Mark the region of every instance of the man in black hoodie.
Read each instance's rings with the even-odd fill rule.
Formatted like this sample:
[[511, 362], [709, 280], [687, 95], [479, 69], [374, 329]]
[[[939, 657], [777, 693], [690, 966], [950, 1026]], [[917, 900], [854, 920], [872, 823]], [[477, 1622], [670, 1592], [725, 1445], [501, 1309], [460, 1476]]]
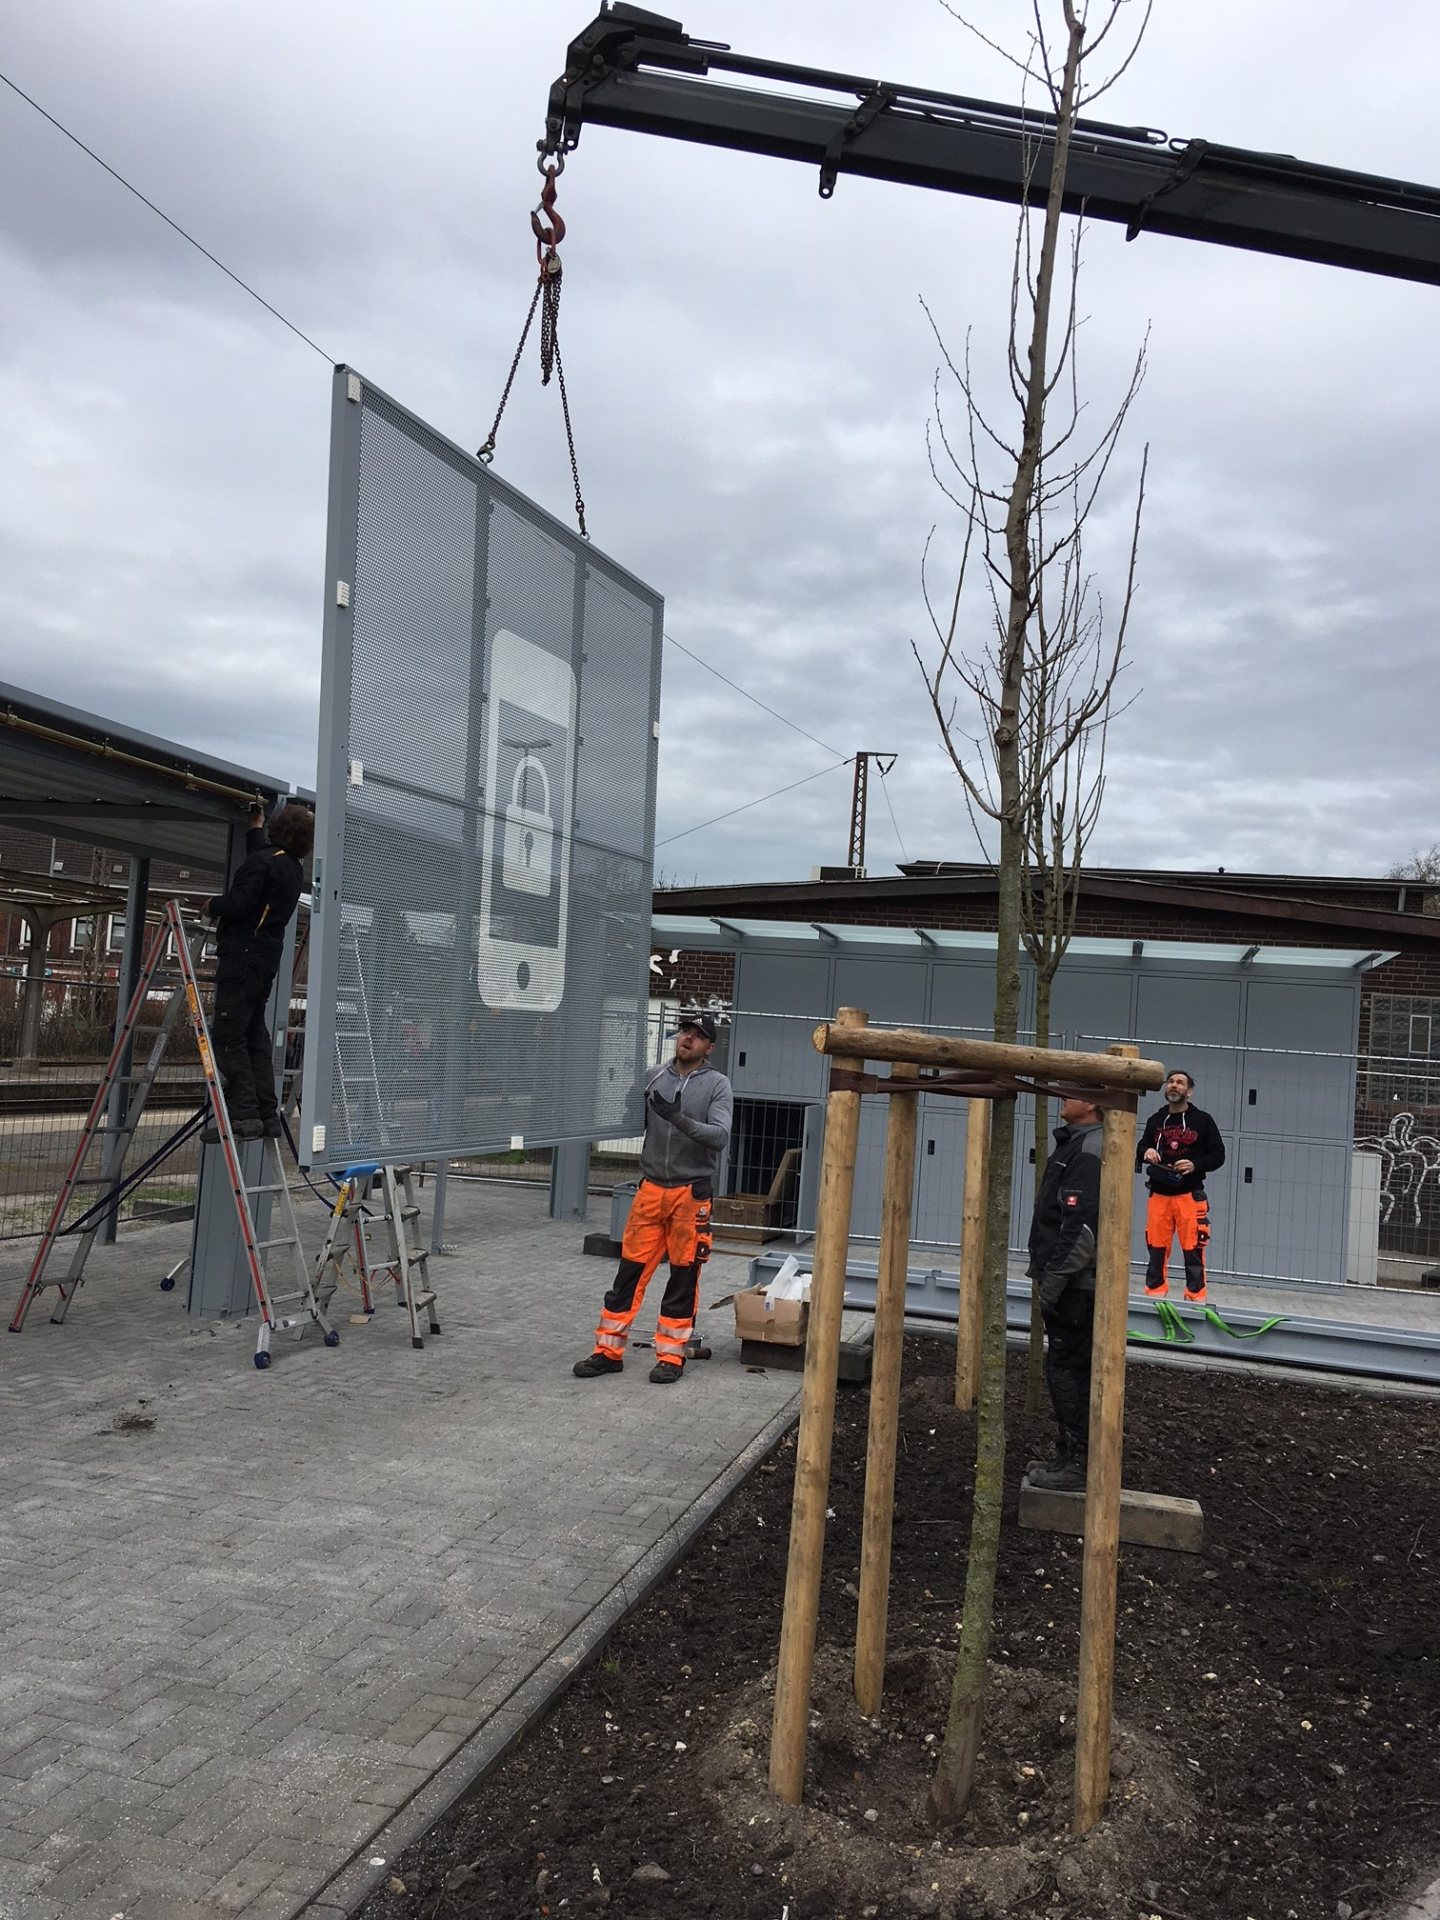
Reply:
[[[225, 892], [207, 902], [207, 912], [217, 923], [217, 963], [211, 1031], [215, 1061], [222, 1078], [231, 1127], [237, 1139], [278, 1138], [282, 1132], [276, 1090], [272, 1042], [264, 1013], [282, 957], [285, 931], [304, 888], [302, 863], [313, 845], [314, 816], [308, 808], [292, 803], [279, 810], [266, 833], [262, 808], [252, 808], [247, 820], [247, 855]], [[218, 1137], [208, 1128], [204, 1138]]]
[[1086, 1484], [1103, 1130], [1101, 1111], [1088, 1100], [1075, 1095], [1061, 1100], [1061, 1123], [1035, 1201], [1030, 1235], [1028, 1275], [1036, 1284], [1046, 1335], [1045, 1375], [1058, 1427], [1057, 1453], [1053, 1461], [1032, 1460], [1027, 1471], [1029, 1485], [1050, 1490], [1082, 1491]]
[[1154, 1299], [1168, 1295], [1167, 1267], [1172, 1239], [1178, 1239], [1184, 1263], [1186, 1301], [1197, 1303], [1207, 1300], [1206, 1253], [1210, 1230], [1205, 1176], [1225, 1164], [1225, 1147], [1213, 1117], [1190, 1104], [1194, 1081], [1186, 1071], [1178, 1070], [1170, 1072], [1163, 1087], [1166, 1106], [1148, 1119], [1137, 1148], [1136, 1169], [1145, 1173], [1149, 1192], [1146, 1227], [1147, 1261], [1145, 1292]]

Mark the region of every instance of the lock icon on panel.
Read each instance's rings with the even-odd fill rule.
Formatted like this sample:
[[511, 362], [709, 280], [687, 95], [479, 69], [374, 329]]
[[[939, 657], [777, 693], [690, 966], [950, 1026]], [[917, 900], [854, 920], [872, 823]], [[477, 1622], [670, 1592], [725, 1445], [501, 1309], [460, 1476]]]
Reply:
[[[554, 826], [550, 811], [551, 803], [549, 781], [544, 765], [534, 754], [526, 753], [516, 766], [510, 804], [505, 812], [502, 877], [506, 889], [541, 896], [549, 895], [552, 885]], [[538, 776], [539, 806], [531, 806], [531, 774]]]

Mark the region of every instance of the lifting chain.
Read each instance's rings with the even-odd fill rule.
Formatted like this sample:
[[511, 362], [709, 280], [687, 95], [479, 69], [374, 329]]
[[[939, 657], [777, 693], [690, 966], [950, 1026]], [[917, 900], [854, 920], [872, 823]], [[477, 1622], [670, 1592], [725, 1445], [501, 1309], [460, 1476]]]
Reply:
[[575, 497], [575, 510], [581, 538], [589, 539], [558, 333], [558, 320], [563, 271], [557, 248], [565, 237], [566, 225], [556, 206], [556, 184], [564, 165], [563, 154], [547, 157], [543, 149], [537, 164], [544, 180], [539, 205], [530, 215], [539, 269], [536, 285], [490, 432], [477, 452], [477, 458], [488, 466], [493, 460], [497, 435], [538, 307], [541, 314], [540, 343], [541, 385], [548, 386], [554, 374], [559, 388]]

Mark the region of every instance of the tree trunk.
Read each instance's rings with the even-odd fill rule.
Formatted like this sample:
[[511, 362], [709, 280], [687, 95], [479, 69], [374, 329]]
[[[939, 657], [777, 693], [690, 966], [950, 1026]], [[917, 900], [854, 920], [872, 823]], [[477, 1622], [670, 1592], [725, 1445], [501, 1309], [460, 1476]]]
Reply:
[[[1040, 1412], [1043, 1398], [1043, 1323], [1038, 1294], [1032, 1293], [1031, 1301], [1025, 1409], [1028, 1416]], [[1033, 1144], [1034, 1164], [1033, 1189], [1037, 1194], [1048, 1160], [1049, 1136], [1049, 1109], [1047, 1096], [1038, 1093], [1035, 1098]], [[1036, 970], [1035, 1045], [1048, 1048], [1050, 1042], [1050, 1009], [1054, 974], [1042, 963]]]
[[[1069, 135], [1084, 31], [1083, 22], [1072, 18], [1036, 281], [1021, 446], [1006, 512], [1008, 596], [995, 741], [999, 839], [994, 1037], [999, 1043], [1015, 1042], [1018, 1022], [1022, 876], [1025, 864], [1020, 761], [1026, 642], [1033, 606], [1031, 515], [1043, 436], [1049, 319]], [[977, 1412], [975, 1491], [960, 1644], [946, 1730], [930, 1795], [932, 1811], [941, 1821], [959, 1822], [968, 1807], [979, 1746], [998, 1561], [1004, 1459], [1005, 1305], [1014, 1138], [1014, 1099], [997, 1101], [993, 1117], [985, 1260], [985, 1321]]]

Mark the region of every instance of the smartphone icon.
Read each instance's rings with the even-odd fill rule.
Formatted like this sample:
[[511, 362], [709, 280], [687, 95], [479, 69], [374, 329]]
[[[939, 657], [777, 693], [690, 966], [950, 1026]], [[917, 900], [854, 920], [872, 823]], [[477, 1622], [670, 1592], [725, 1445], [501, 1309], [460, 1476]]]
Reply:
[[564, 995], [577, 693], [575, 676], [568, 662], [503, 629], [492, 641], [487, 727], [485, 805], [477, 979], [482, 998], [490, 1007], [542, 1011], [557, 1010]]

